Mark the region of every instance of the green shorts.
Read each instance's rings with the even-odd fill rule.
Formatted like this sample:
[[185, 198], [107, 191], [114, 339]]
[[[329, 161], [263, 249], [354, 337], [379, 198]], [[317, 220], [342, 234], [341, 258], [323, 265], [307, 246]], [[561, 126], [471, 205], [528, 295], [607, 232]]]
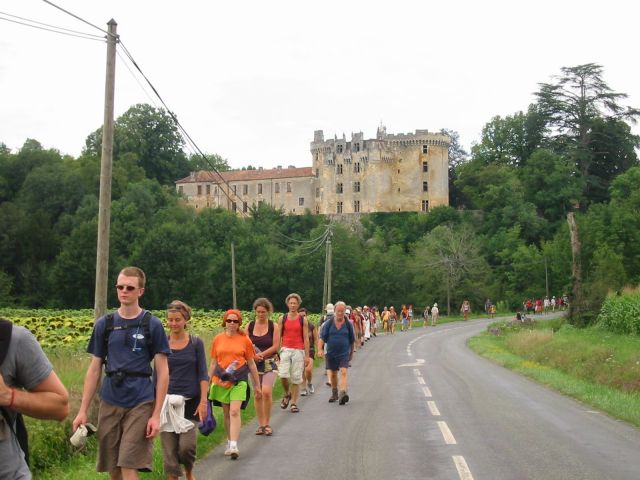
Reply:
[[241, 381], [236, 384], [228, 388], [223, 387], [213, 384], [211, 385], [209, 393], [209, 399], [212, 400], [217, 401], [222, 404], [230, 404], [231, 401], [239, 401], [243, 402], [247, 399], [248, 381]]

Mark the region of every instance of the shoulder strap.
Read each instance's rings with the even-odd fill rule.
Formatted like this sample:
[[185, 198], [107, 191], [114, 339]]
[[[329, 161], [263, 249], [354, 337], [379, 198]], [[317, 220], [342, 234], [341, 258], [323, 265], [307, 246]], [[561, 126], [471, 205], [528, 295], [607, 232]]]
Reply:
[[148, 353], [149, 353], [150, 360], [153, 359], [152, 350], [153, 352], [153, 342], [151, 334], [150, 323], [151, 316], [152, 316], [151, 312], [147, 310], [144, 315], [140, 322], [143, 329], [143, 333], [145, 337], [145, 341]]
[[253, 333], [255, 325], [255, 321], [252, 321], [248, 324], [247, 329], [249, 336], [253, 336]]
[[105, 329], [103, 337], [103, 343], [105, 355], [103, 358], [103, 364], [106, 364], [106, 360], [108, 355], [108, 347], [109, 337], [114, 328], [114, 313], [108, 313], [105, 318]]
[[10, 321], [0, 318], [0, 364], [1, 366], [7, 355], [11, 339], [13, 325]]
[[274, 329], [274, 322], [270, 320], [268, 322], [268, 335], [272, 337], [273, 337]]

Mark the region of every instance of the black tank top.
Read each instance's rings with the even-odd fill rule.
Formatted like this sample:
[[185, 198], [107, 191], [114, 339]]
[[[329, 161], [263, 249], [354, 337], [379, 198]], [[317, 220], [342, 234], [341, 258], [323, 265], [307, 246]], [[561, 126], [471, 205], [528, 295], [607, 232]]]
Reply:
[[248, 329], [249, 337], [253, 344], [261, 350], [259, 351], [265, 351], [273, 346], [274, 323], [269, 320], [268, 323], [268, 331], [265, 335], [259, 336], [255, 336], [254, 333], [255, 321], [249, 322]]

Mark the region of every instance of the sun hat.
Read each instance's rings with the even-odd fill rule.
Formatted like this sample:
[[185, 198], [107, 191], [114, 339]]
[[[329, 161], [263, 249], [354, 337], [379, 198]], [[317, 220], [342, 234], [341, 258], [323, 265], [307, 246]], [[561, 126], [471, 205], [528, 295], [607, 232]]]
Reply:
[[332, 303], [328, 303], [326, 306], [326, 313], [329, 314], [333, 314], [335, 310], [334, 304]]

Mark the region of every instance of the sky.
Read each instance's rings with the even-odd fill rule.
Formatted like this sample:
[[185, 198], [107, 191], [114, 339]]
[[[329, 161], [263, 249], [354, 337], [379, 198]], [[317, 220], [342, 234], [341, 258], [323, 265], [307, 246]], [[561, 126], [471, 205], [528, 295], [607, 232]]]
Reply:
[[[326, 138], [363, 131], [365, 139], [375, 138], [377, 126], [384, 123], [388, 133], [407, 133], [420, 129], [457, 131], [466, 150], [479, 141], [483, 126], [496, 116], [511, 115], [531, 105], [540, 82], [550, 82], [563, 68], [592, 62], [604, 66], [604, 79], [614, 91], [630, 95], [624, 104], [640, 107], [640, 62], [634, 61], [640, 3], [625, 1], [561, 0], [479, 1], [449, 0], [445, 2], [356, 0], [223, 2], [208, 0], [51, 0], [59, 6], [101, 28], [113, 17], [124, 45], [202, 151], [222, 155], [232, 167], [311, 166], [310, 144], [315, 130], [323, 130]], [[80, 154], [87, 136], [103, 123], [106, 43], [52, 33], [0, 20], [0, 141], [15, 151], [29, 138], [74, 157]], [[101, 36], [100, 31], [64, 13], [42, 0], [0, 0], [0, 17], [23, 21], [5, 14]], [[115, 107], [116, 118], [137, 102], [161, 106], [123, 57], [117, 57]]]

